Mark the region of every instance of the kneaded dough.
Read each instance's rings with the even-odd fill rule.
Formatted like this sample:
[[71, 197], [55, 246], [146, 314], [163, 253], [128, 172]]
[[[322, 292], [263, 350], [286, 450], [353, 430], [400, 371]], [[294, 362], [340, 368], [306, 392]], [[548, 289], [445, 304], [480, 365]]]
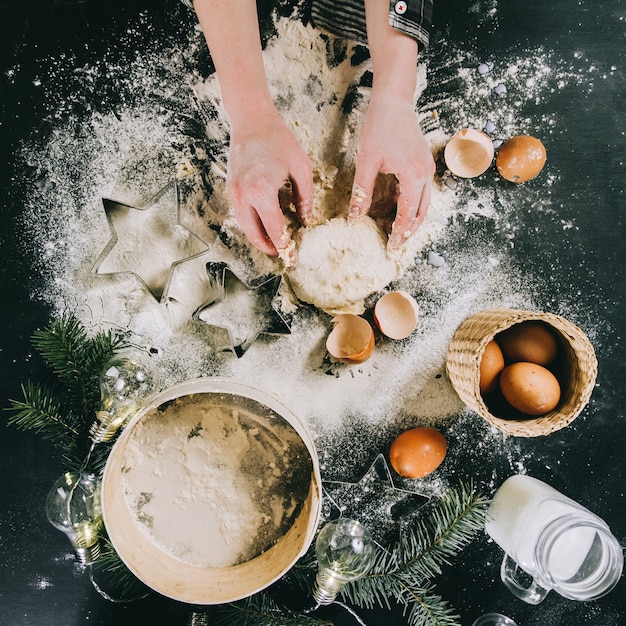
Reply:
[[387, 255], [387, 239], [373, 219], [366, 215], [353, 222], [341, 217], [334, 218], [322, 224], [302, 229], [297, 233], [298, 264], [287, 272], [289, 282], [296, 296], [302, 301], [312, 304], [333, 315], [347, 312], [359, 314], [365, 310], [365, 298], [381, 290], [393, 280], [399, 278], [400, 268], [396, 262]]

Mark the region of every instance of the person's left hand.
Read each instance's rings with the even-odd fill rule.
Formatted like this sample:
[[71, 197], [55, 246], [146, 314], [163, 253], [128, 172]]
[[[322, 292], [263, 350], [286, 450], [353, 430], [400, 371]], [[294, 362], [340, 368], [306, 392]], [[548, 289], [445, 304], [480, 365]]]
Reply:
[[379, 95], [371, 100], [360, 134], [356, 162], [356, 169], [351, 200], [350, 219], [355, 219], [367, 213], [371, 204], [376, 180], [379, 173], [394, 174], [398, 182], [397, 211], [387, 247], [392, 250], [401, 247], [416, 231], [426, 216], [431, 194], [431, 185], [435, 169], [434, 159], [422, 133], [412, 101]]

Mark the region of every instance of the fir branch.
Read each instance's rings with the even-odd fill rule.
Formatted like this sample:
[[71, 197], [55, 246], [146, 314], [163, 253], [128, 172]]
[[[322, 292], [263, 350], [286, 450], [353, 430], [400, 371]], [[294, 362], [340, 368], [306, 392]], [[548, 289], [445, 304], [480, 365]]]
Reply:
[[429, 591], [420, 597], [420, 601], [413, 602], [411, 607], [407, 615], [407, 622], [412, 626], [458, 626], [460, 623], [460, 617], [447, 603], [441, 596], [440, 596]]
[[14, 412], [13, 416], [8, 419], [7, 424], [16, 426], [19, 430], [33, 430], [44, 438], [62, 446], [70, 445], [75, 437], [79, 436], [79, 430], [76, 425], [76, 419], [71, 415], [65, 413], [56, 395], [48, 388], [31, 382], [22, 385], [23, 401], [11, 400], [8, 409]]
[[443, 497], [434, 503], [412, 532], [404, 532], [391, 550], [381, 550], [373, 567], [366, 576], [346, 586], [342, 594], [355, 605], [370, 608], [376, 605], [389, 608], [391, 599], [405, 607], [408, 613], [411, 626], [450, 626], [458, 623], [458, 619], [440, 597], [432, 593], [433, 586], [428, 582], [442, 571], [442, 566], [451, 563], [452, 558], [482, 530], [489, 500], [475, 493], [472, 485], [460, 484], [458, 488], [448, 490]]
[[65, 466], [68, 471], [80, 471], [85, 468], [86, 456], [88, 453], [88, 461], [87, 466], [92, 473], [101, 474], [104, 470], [115, 439], [109, 442], [99, 444], [91, 448], [91, 441], [86, 436], [74, 440], [63, 449], [62, 456]]
[[[62, 449], [65, 460], [73, 468], [79, 467], [87, 452], [89, 443], [88, 430], [100, 402], [99, 374], [107, 361], [119, 350], [127, 346], [126, 342], [119, 336], [111, 332], [101, 332], [91, 337], [79, 321], [71, 316], [65, 316], [51, 323], [46, 329], [37, 331], [33, 334], [32, 343], [56, 377], [56, 386], [28, 382], [22, 386], [24, 401], [11, 400], [7, 410], [14, 412], [7, 423], [23, 430], [32, 430]], [[106, 460], [99, 454], [93, 456], [97, 467], [103, 467]]]
[[115, 602], [122, 601], [127, 601], [147, 596], [151, 592], [126, 566], [121, 559], [108, 538], [105, 537], [101, 539], [101, 550], [100, 555], [96, 561], [92, 564], [93, 574], [97, 579], [99, 571], [105, 575], [108, 583], [106, 589], [101, 589], [99, 593], [106, 593], [110, 600]]
[[240, 602], [232, 603], [222, 606], [214, 616], [214, 623], [218, 626], [332, 626], [332, 622], [322, 620], [287, 609], [278, 605], [267, 592], [260, 592]]
[[35, 331], [32, 338], [33, 345], [41, 355], [43, 359], [66, 389], [66, 397], [75, 412], [81, 413], [90, 420], [95, 410], [95, 406], [99, 399], [98, 377], [106, 361], [118, 350], [127, 346], [121, 337], [110, 332], [100, 332], [90, 338], [85, 328], [75, 317], [66, 315], [50, 324], [46, 329]]
[[49, 325], [46, 329], [35, 331], [32, 338], [33, 345], [61, 382], [69, 384], [84, 380], [88, 376], [99, 371], [105, 361], [124, 345], [122, 338], [109, 332], [100, 332], [90, 339], [84, 326], [74, 316], [64, 316]]

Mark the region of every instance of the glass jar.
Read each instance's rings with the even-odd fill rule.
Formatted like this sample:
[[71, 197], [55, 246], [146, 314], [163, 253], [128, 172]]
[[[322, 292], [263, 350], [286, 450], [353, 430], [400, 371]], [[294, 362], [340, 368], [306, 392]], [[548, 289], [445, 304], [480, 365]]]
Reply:
[[[530, 604], [539, 604], [552, 589], [568, 599], [584, 601], [596, 599], [608, 593], [617, 583], [622, 573], [624, 560], [621, 547], [603, 520], [582, 506], [541, 481], [526, 475], [516, 475], [507, 479], [496, 492], [487, 514], [485, 530], [505, 552], [500, 574], [503, 582], [513, 594]], [[527, 586], [520, 568], [532, 578]]]

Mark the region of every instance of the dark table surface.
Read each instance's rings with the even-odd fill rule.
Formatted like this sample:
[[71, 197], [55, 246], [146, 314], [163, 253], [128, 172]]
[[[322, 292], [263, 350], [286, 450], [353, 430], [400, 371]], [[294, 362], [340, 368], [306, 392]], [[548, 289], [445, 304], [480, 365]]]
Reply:
[[[464, 52], [467, 69], [489, 60], [501, 69], [513, 60], [538, 55], [550, 68], [540, 101], [527, 98], [520, 103], [519, 118], [534, 120], [546, 143], [550, 170], [533, 188], [552, 180], [545, 210], [533, 212], [520, 200], [515, 242], [509, 257], [523, 276], [520, 288], [532, 291], [535, 302], [546, 311], [565, 312], [589, 334], [598, 356], [599, 374], [591, 401], [573, 425], [545, 438], [519, 440], [516, 446], [528, 472], [551, 483], [604, 518], [622, 545], [626, 545], [626, 503], [624, 494], [626, 377], [624, 356], [626, 269], [625, 222], [626, 95], [625, 84], [626, 5], [620, 0], [562, 0], [540, 3], [488, 0], [436, 2], [433, 43], [426, 55], [433, 84], [425, 98], [446, 98], [454, 92], [454, 82], [445, 81], [445, 63], [450, 61], [450, 48]], [[45, 87], [60, 59], [70, 68], [93, 67], [94, 82], [67, 83], [64, 103], [70, 90], [75, 90], [74, 107], [108, 107], [118, 98], [129, 98], [122, 85], [107, 84], [104, 62], [131, 63], [134, 54], [175, 39], [194, 25], [194, 17], [175, 1], [125, 3], [117, 0], [104, 4], [86, 0], [27, 1], [16, 3], [1, 2], [0, 175], [2, 261], [0, 271], [2, 290], [0, 356], [0, 405], [20, 397], [20, 383], [38, 377], [43, 369], [29, 342], [32, 332], [49, 321], [48, 303], [35, 295], [39, 263], [25, 243], [19, 222], [30, 172], [15, 156], [22, 142], [43, 142], [54, 129], [54, 98]], [[43, 500], [61, 465], [57, 453], [35, 435], [3, 427], [0, 436], [0, 623], [13, 626], [139, 624], [186, 624], [190, 608], [156, 597], [128, 604], [115, 604], [105, 601], [67, 555], [66, 539], [45, 521]], [[626, 625], [626, 588], [623, 580], [605, 599], [579, 604], [552, 593], [536, 608], [511, 597], [498, 579], [500, 551], [482, 536], [436, 579], [439, 591], [459, 611], [466, 626], [482, 613], [496, 611], [512, 616], [519, 625], [568, 626], [575, 624]], [[364, 614], [371, 624], [404, 624], [401, 615], [381, 612]], [[475, 470], [479, 482], [511, 461], [487, 458], [488, 467]], [[142, 37], [121, 37], [129, 24], [142, 23]], [[460, 112], [449, 112], [449, 132], [464, 119]], [[202, 72], [211, 72], [208, 57], [198, 59]]]

